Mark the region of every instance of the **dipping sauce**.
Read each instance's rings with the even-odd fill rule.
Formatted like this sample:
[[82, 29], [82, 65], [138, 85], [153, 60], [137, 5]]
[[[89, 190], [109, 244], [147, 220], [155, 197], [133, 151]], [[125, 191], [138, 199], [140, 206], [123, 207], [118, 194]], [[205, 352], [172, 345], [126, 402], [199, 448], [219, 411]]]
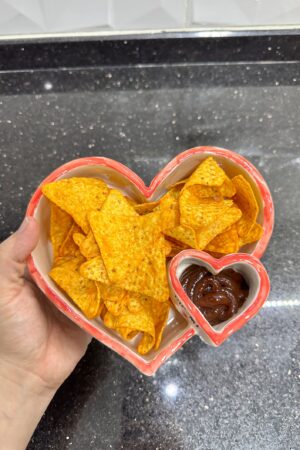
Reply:
[[206, 319], [211, 325], [215, 325], [227, 320], [233, 316], [243, 304], [247, 298], [249, 293], [249, 287], [241, 274], [232, 269], [226, 269], [215, 276], [204, 267], [195, 264], [186, 268], [180, 277], [180, 281], [186, 293], [193, 302], [199, 309]]

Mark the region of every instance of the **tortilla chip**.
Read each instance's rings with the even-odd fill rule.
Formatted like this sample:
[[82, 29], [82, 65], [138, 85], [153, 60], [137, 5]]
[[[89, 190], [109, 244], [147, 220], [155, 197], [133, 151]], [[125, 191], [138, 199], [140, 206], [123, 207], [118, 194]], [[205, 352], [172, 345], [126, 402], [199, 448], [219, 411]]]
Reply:
[[196, 233], [194, 229], [190, 227], [181, 225], [174, 228], [164, 231], [165, 235], [171, 238], [175, 241], [188, 246], [189, 247], [193, 248], [197, 248], [197, 244]]
[[237, 225], [238, 234], [241, 238], [245, 237], [256, 222], [259, 210], [259, 207], [257, 201], [250, 184], [242, 175], [238, 175], [233, 178], [232, 181], [236, 189], [236, 194], [234, 198], [235, 202], [242, 212], [242, 216]]
[[126, 340], [130, 340], [134, 338], [139, 332], [140, 331], [133, 330], [130, 328], [120, 327], [115, 330], [120, 334], [122, 338]]
[[142, 354], [146, 354], [153, 348], [155, 341], [155, 326], [153, 320], [149, 315], [146, 310], [142, 310], [138, 315], [127, 312], [123, 314], [116, 316], [112, 315], [108, 310], [104, 318], [104, 323], [108, 328], [117, 329], [129, 329], [144, 333], [143, 337], [138, 347], [138, 352]]
[[242, 213], [236, 206], [232, 206], [224, 211], [223, 215], [216, 219], [213, 223], [206, 227], [197, 230], [196, 236], [197, 244], [197, 249], [202, 250], [217, 236], [239, 220], [242, 214]]
[[236, 189], [232, 181], [226, 176], [226, 177], [223, 184], [220, 187], [220, 194], [224, 197], [230, 198], [234, 196], [236, 193]]
[[165, 242], [165, 254], [167, 258], [171, 253], [172, 251], [172, 245], [170, 241], [169, 243], [169, 241], [165, 239], [164, 244]]
[[79, 274], [78, 269], [74, 269], [74, 262], [70, 261], [53, 268], [49, 274], [50, 276], [61, 289], [65, 291], [76, 305], [80, 308], [87, 318], [91, 319], [96, 317], [99, 313], [101, 301], [100, 291], [97, 287], [96, 283], [83, 277]]
[[69, 232], [73, 223], [73, 220], [71, 216], [63, 210], [54, 204], [51, 204], [51, 208], [50, 231], [50, 239], [52, 244], [54, 259], [56, 259], [59, 255], [59, 251]]
[[72, 178], [59, 180], [52, 183], [47, 184], [42, 187], [42, 192], [50, 201], [54, 203], [73, 217], [74, 220], [84, 232], [86, 235], [90, 229], [87, 217], [87, 213], [92, 210], [99, 210], [101, 207], [108, 194], [109, 190], [107, 186], [102, 180], [94, 178], [88, 178], [74, 177]]
[[260, 224], [256, 223], [255, 223], [248, 233], [244, 236], [245, 237], [240, 238], [240, 246], [244, 246], [244, 245], [252, 243], [257, 241], [262, 237], [263, 233], [263, 228]]
[[80, 247], [85, 239], [86, 239], [86, 236], [83, 234], [79, 232], [75, 233], [74, 232], [73, 237], [72, 235], [74, 241], [76, 245], [80, 248]]
[[101, 255], [99, 254], [97, 257], [90, 259], [83, 263], [80, 267], [80, 274], [84, 277], [91, 280], [100, 282], [106, 284], [110, 284], [110, 281]]
[[114, 215], [135, 216], [139, 216], [135, 209], [125, 198], [120, 191], [112, 189], [109, 193], [103, 205], [101, 210], [103, 214], [112, 216]]
[[208, 245], [206, 246], [205, 251], [208, 251], [216, 253], [227, 254], [234, 253], [239, 250], [239, 239], [237, 231], [236, 224], [233, 225], [210, 241]]
[[195, 228], [199, 228], [208, 226], [225, 213], [226, 210], [230, 208], [233, 204], [233, 200], [226, 200], [216, 201], [212, 199], [202, 199], [198, 198], [195, 194], [188, 189], [185, 189], [181, 194], [179, 199], [180, 213], [180, 221], [181, 225], [188, 226]]
[[149, 306], [154, 322], [155, 326], [155, 343], [154, 348], [156, 351], [159, 347], [162, 339], [163, 332], [166, 326], [169, 314], [171, 308], [171, 304], [169, 301], [164, 303], [158, 302], [154, 299], [150, 299], [151, 304]]
[[91, 230], [90, 230], [87, 236], [84, 235], [79, 233], [75, 233], [73, 236], [74, 241], [78, 246], [82, 255], [87, 259], [90, 259], [96, 257], [100, 255], [100, 251], [93, 234]]
[[159, 201], [154, 201], [156, 202], [148, 202], [140, 204], [135, 205], [134, 208], [137, 213], [141, 215], [143, 215], [151, 212], [159, 205]]
[[166, 256], [169, 258], [171, 258], [175, 256], [182, 251], [188, 248], [188, 246], [182, 243], [177, 242], [173, 241], [175, 242], [170, 244], [172, 244], [172, 248], [171, 252]]
[[226, 174], [223, 170], [212, 157], [209, 157], [203, 161], [196, 169], [189, 178], [183, 189], [186, 189], [191, 186], [195, 185], [214, 186], [221, 186], [224, 182], [226, 178]]
[[79, 252], [79, 249], [73, 239], [73, 235], [74, 233], [78, 233], [80, 229], [77, 225], [74, 221], [66, 237], [59, 250], [59, 256], [77, 256]]
[[[105, 302], [108, 300], [115, 302], [125, 302], [126, 305], [127, 303], [127, 297], [128, 291], [115, 285], [111, 284], [101, 284], [101, 290], [104, 301]], [[126, 296], [126, 302], [124, 299]]]
[[180, 222], [180, 216], [178, 198], [179, 200], [179, 192], [178, 188], [173, 188], [160, 199], [158, 210], [160, 212], [160, 216], [161, 230], [164, 231], [176, 227]]
[[182, 191], [182, 195], [184, 191], [188, 191], [196, 197], [200, 199], [213, 199], [217, 201], [219, 201], [223, 200], [223, 196], [221, 192], [221, 189], [223, 185], [219, 187], [213, 186], [198, 185], [195, 185], [191, 186], [187, 189]]
[[137, 203], [133, 198], [126, 196], [124, 196], [124, 197], [131, 206], [133, 206], [137, 205]]
[[180, 180], [177, 182], [171, 185], [170, 184], [169, 190], [175, 187], [178, 187], [178, 185], [181, 189], [188, 180], [188, 178], [186, 178], [181, 180]]
[[155, 213], [135, 217], [115, 215], [111, 212], [102, 211], [90, 213], [90, 224], [99, 247], [110, 281], [127, 290], [155, 297], [161, 301], [167, 301], [169, 296], [165, 262], [165, 248], [164, 237], [160, 232], [159, 219], [159, 215]]
[[[127, 305], [128, 301], [128, 292], [121, 288], [113, 286], [111, 286], [110, 289], [106, 289], [105, 292], [104, 303], [108, 311], [115, 316], [118, 316], [128, 311]], [[117, 293], [118, 294], [119, 294], [118, 298], [116, 298]]]

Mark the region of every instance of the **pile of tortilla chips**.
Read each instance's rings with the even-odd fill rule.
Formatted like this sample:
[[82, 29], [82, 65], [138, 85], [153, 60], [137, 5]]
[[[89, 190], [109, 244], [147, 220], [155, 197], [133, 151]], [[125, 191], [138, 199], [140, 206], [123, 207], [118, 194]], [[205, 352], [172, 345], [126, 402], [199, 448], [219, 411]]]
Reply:
[[[256, 222], [260, 210], [255, 196], [250, 184], [241, 174], [230, 179], [213, 158], [209, 157], [201, 163], [188, 179], [178, 183], [161, 199], [159, 208], [162, 208], [162, 216], [163, 230], [166, 237], [180, 246], [184, 246], [206, 251], [216, 256], [237, 252], [242, 246], [259, 240], [264, 232], [262, 226]], [[171, 209], [172, 204], [172, 213], [166, 213], [167, 209]]]
[[49, 274], [59, 287], [67, 293], [89, 320], [100, 316], [106, 326], [117, 331], [122, 338], [129, 340], [140, 333], [138, 352], [144, 354], [159, 347], [170, 309], [169, 291], [167, 277], [167, 259], [188, 247], [204, 250], [218, 255], [236, 252], [241, 246], [260, 239], [263, 227], [256, 223], [259, 209], [252, 188], [241, 174], [230, 180], [213, 158], [209, 157], [203, 161], [188, 179], [176, 183], [159, 201], [141, 204], [137, 204], [117, 190], [109, 188], [101, 179], [76, 177], [57, 181], [43, 186], [42, 191], [51, 203], [50, 237], [53, 249], [53, 266]]

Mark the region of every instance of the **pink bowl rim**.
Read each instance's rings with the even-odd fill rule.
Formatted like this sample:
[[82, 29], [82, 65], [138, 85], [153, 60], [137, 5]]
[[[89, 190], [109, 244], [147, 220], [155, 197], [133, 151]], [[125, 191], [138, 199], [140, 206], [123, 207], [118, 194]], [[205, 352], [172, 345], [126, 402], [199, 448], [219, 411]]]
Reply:
[[[227, 255], [219, 259], [217, 259], [206, 253], [201, 251], [187, 249], [181, 252], [172, 259], [170, 263], [169, 272], [172, 286], [187, 310], [199, 326], [209, 337], [215, 346], [218, 346], [234, 333], [247, 323], [250, 319], [256, 315], [263, 305], [267, 298], [270, 290], [270, 281], [266, 270], [261, 262], [252, 255], [240, 253]], [[220, 331], [215, 330], [209, 323], [185, 292], [177, 276], [177, 270], [180, 264], [188, 258], [196, 258], [201, 264], [201, 261], [208, 263], [214, 270], [219, 271], [235, 263], [245, 263], [253, 267], [258, 275], [260, 282], [258, 293], [246, 310], [229, 323]]]
[[[85, 165], [101, 165], [117, 171], [135, 185], [146, 199], [150, 198], [165, 178], [178, 166], [184, 161], [195, 155], [209, 154], [227, 158], [243, 168], [255, 180], [263, 201], [263, 221], [264, 233], [252, 255], [259, 259], [266, 249], [272, 234], [274, 223], [274, 207], [270, 191], [264, 179], [257, 169], [244, 157], [230, 150], [209, 146], [193, 147], [179, 154], [173, 159], [154, 177], [149, 186], [146, 186], [142, 179], [133, 171], [121, 163], [109, 158], [95, 156], [79, 158], [66, 163], [54, 170], [43, 180], [34, 193], [27, 207], [26, 216], [33, 217], [39, 202], [43, 194], [41, 189], [43, 185], [54, 181], [71, 170]], [[28, 269], [33, 279], [38, 286], [59, 310], [71, 318], [77, 325], [122, 356], [134, 365], [143, 373], [147, 375], [153, 375], [159, 367], [189, 339], [195, 334], [195, 330], [191, 327], [186, 330], [166, 347], [152, 360], [146, 361], [131, 350], [113, 339], [94, 326], [84, 320], [70, 308], [64, 302], [49, 286], [37, 268], [31, 255], [28, 259]]]

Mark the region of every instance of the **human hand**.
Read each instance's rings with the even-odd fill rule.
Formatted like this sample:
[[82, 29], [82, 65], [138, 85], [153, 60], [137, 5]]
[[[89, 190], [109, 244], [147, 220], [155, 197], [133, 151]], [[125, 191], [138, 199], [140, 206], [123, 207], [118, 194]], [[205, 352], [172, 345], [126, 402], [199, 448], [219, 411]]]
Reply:
[[[0, 245], [0, 387], [1, 399], [0, 414], [8, 415], [2, 400], [9, 391], [11, 395], [8, 399], [9, 407], [13, 406], [13, 410], [10, 415], [16, 416], [19, 405], [15, 405], [14, 398], [19, 396], [33, 399], [37, 398], [42, 407], [41, 414], [57, 389], [71, 372], [85, 352], [90, 339], [85, 332], [70, 321], [52, 306], [32, 282], [25, 279], [26, 260], [37, 244], [39, 234], [38, 223], [32, 218], [26, 218], [18, 231]], [[15, 446], [11, 448], [23, 448], [21, 443], [20, 447]], [[34, 422], [39, 421], [39, 415]], [[2, 393], [3, 387], [7, 389]], [[10, 448], [6, 443], [6, 449]]]

